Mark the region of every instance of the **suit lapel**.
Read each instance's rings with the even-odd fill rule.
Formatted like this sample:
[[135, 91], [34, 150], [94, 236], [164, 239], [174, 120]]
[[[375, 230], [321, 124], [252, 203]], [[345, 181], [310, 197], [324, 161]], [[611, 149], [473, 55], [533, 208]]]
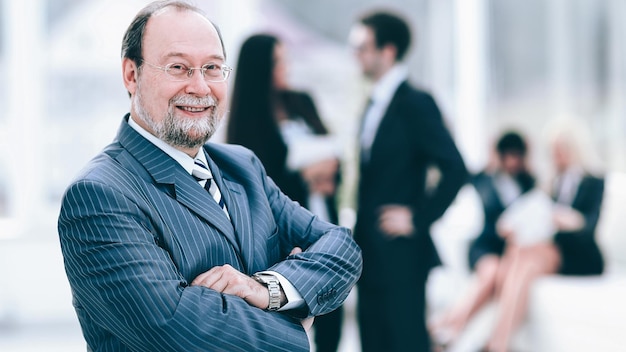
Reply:
[[588, 176], [582, 176], [582, 177], [574, 192], [571, 204], [572, 208], [577, 209], [581, 209], [581, 203], [585, 203], [588, 199], [587, 193], [589, 192], [590, 185]]
[[[247, 273], [252, 273], [256, 270], [254, 266], [255, 260], [254, 256], [255, 250], [255, 239], [253, 235], [253, 230], [252, 221], [253, 215], [249, 206], [250, 202], [244, 187], [240, 182], [235, 181], [236, 179], [230, 172], [238, 173], [238, 170], [232, 170], [228, 160], [228, 156], [212, 148], [208, 143], [205, 147], [205, 152], [209, 166], [214, 173], [214, 177], [217, 183], [220, 188], [230, 215], [241, 253], [242, 266], [245, 268]], [[220, 163], [220, 167], [217, 166], [216, 161]]]
[[223, 178], [224, 187], [221, 188], [225, 190], [223, 193], [232, 221], [236, 235], [239, 241], [242, 263], [249, 274], [253, 269], [252, 264], [254, 261], [254, 242], [252, 234], [252, 224], [248, 198], [242, 185]]
[[407, 83], [405, 80], [396, 90], [379, 123], [375, 132], [369, 151], [369, 157], [365, 160], [361, 159], [362, 151], [361, 146], [359, 141], [359, 181], [360, 188], [370, 188], [372, 183], [376, 182], [376, 175], [372, 171], [380, 168], [379, 159], [386, 164], [389, 160], [381, 159], [378, 156], [381, 143], [387, 139], [392, 138], [396, 138], [394, 134], [396, 132], [389, 132], [388, 126], [394, 118], [396, 108], [401, 90]]
[[381, 139], [383, 140], [386, 138], [394, 138], [396, 137], [388, 133], [384, 133], [388, 130], [387, 124], [388, 126], [391, 122], [392, 118], [398, 114], [396, 111], [399, 102], [399, 98], [401, 95], [403, 90], [408, 83], [405, 81], [399, 85], [387, 107], [375, 133], [370, 150], [370, 161], [375, 156], [375, 152]]
[[175, 183], [176, 191], [176, 199], [192, 211], [218, 229], [231, 243], [235, 249], [239, 252], [239, 246], [235, 236], [233, 226], [220, 207], [211, 196], [208, 191], [202, 189], [198, 183], [189, 175], [183, 170], [183, 174], [179, 182]]
[[166, 188], [174, 190], [172, 197], [217, 229], [226, 237], [238, 253], [239, 247], [232, 225], [221, 209], [208, 192], [202, 189], [192, 176], [187, 173], [181, 165], [160, 149], [151, 143], [147, 141], [127, 124], [128, 115], [123, 122], [117, 138], [120, 143], [138, 162], [144, 166], [159, 188]]

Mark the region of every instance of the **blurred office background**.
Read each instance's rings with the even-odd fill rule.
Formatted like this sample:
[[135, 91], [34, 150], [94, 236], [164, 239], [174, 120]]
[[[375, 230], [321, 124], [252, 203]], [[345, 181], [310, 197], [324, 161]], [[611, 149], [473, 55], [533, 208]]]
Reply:
[[[595, 281], [552, 282], [572, 304], [588, 305], [592, 316], [571, 317], [561, 298], [561, 307], [543, 293], [538, 299], [557, 313], [543, 317], [531, 310], [531, 324], [523, 344], [532, 350], [587, 350], [582, 340], [604, 351], [625, 343], [624, 338], [611, 329], [617, 322], [624, 326], [625, 309], [616, 296], [625, 294], [626, 244], [622, 212], [626, 203], [626, 25], [626, 2], [619, 0], [344, 0], [293, 1], [287, 0], [195, 0], [222, 29], [229, 62], [235, 66], [239, 45], [250, 34], [265, 30], [282, 36], [290, 53], [292, 85], [311, 92], [327, 125], [345, 142], [347, 176], [342, 199], [344, 225], [352, 224], [353, 143], [368, 87], [359, 72], [346, 41], [351, 23], [364, 10], [374, 7], [395, 9], [411, 20], [415, 38], [409, 61], [412, 82], [433, 92], [471, 172], [486, 165], [492, 141], [504, 129], [515, 128], [530, 136], [533, 166], [538, 173], [548, 173], [548, 154], [544, 130], [552, 120], [563, 119], [586, 126], [609, 177], [600, 237], [609, 261], [608, 273]], [[112, 139], [129, 103], [120, 75], [120, 42], [127, 25], [147, 0], [0, 0], [0, 253], [0, 351], [85, 351], [84, 343], [71, 304], [71, 294], [64, 274], [55, 225], [63, 190], [80, 168]], [[458, 269], [455, 278], [468, 274], [460, 263], [465, 259], [463, 249], [478, 213], [457, 209], [467, 203], [461, 200], [438, 228], [436, 239], [449, 268]], [[348, 316], [342, 347], [344, 351], [358, 350], [358, 336], [352, 309], [347, 309]], [[441, 300], [461, 285], [445, 279], [433, 290], [433, 310], [445, 303]], [[559, 328], [559, 317], [598, 326], [596, 330], [565, 331]], [[552, 338], [566, 333], [570, 339]]]

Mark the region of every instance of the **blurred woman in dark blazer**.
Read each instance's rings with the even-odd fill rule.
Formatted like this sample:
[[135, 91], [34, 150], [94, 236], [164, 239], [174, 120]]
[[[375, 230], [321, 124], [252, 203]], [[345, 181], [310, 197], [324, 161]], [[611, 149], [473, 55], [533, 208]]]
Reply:
[[[339, 180], [339, 147], [320, 119], [312, 97], [306, 93], [290, 89], [287, 83], [287, 69], [285, 47], [275, 35], [257, 34], [248, 38], [242, 45], [235, 74], [226, 138], [228, 143], [240, 144], [254, 151], [263, 163], [268, 174], [286, 195], [304, 206], [323, 219], [336, 224], [338, 220], [336, 197], [337, 184]], [[315, 319], [316, 351], [336, 351], [339, 343], [343, 313], [341, 308], [329, 314]]]
[[566, 275], [594, 275], [601, 274], [604, 269], [604, 259], [595, 238], [595, 231], [599, 220], [604, 191], [604, 179], [597, 157], [593, 156], [594, 149], [590, 140], [584, 129], [572, 122], [568, 122], [560, 126], [554, 127], [550, 138], [555, 175], [551, 180], [549, 187], [553, 198], [557, 205], [554, 211], [554, 221], [557, 227], [558, 231], [554, 238], [554, 244], [558, 247], [560, 255], [560, 264], [559, 273]]

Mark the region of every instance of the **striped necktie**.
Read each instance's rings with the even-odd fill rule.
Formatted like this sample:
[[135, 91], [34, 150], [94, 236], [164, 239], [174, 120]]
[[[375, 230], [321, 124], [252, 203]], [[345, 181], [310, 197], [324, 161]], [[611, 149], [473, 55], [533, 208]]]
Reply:
[[192, 176], [202, 185], [203, 181], [206, 181], [204, 188], [208, 190], [211, 195], [216, 202], [222, 209], [230, 220], [230, 217], [227, 210], [221, 193], [216, 183], [213, 179], [213, 177], [209, 169], [203, 161], [199, 159], [194, 159], [194, 167], [192, 171]]
[[370, 110], [374, 104], [374, 100], [370, 97], [367, 101], [367, 103], [362, 115], [360, 128], [358, 140], [359, 141], [360, 157], [360, 162], [365, 162], [369, 160], [370, 153], [371, 147], [373, 143], [378, 126], [377, 125], [379, 122]]

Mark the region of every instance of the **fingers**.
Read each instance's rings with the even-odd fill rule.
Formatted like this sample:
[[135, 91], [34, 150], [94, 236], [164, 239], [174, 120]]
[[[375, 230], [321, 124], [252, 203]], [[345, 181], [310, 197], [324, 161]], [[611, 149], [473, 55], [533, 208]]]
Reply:
[[411, 209], [405, 206], [391, 205], [381, 207], [379, 219], [379, 229], [385, 234], [391, 237], [407, 237], [412, 236], [415, 230], [413, 223], [413, 215]]
[[496, 228], [497, 233], [501, 238], [505, 239], [509, 239], [514, 237], [514, 230], [507, 222], [503, 221], [498, 221]]
[[577, 231], [583, 228], [585, 224], [585, 220], [583, 215], [578, 211], [574, 209], [570, 208], [561, 207], [556, 209], [553, 213], [553, 220], [558, 229], [564, 231]]
[[337, 172], [339, 163], [337, 159], [326, 159], [309, 165], [302, 169], [303, 173], [309, 175], [333, 175]]
[[214, 290], [218, 292], [237, 295], [243, 298], [239, 293], [241, 292], [242, 286], [247, 286], [250, 280], [255, 281], [238, 271], [231, 266], [227, 264], [226, 265], [214, 267], [208, 271], [199, 275], [191, 283], [192, 286], [203, 286]]
[[319, 193], [326, 195], [330, 195], [334, 193], [336, 188], [335, 181], [338, 168], [338, 160], [334, 159], [330, 159], [326, 160], [323, 160], [305, 167], [301, 171], [303, 177], [306, 181], [310, 190]]
[[269, 301], [269, 294], [266, 287], [265, 287], [252, 278], [238, 271], [231, 266], [227, 264], [226, 265], [214, 267], [208, 271], [197, 276], [191, 283], [192, 286], [202, 286], [216, 291], [225, 294], [237, 296], [243, 299], [251, 305], [263, 309], [267, 308]]
[[295, 254], [302, 253], [302, 249], [299, 247], [294, 247], [290, 253], [289, 255], [293, 255]]
[[[222, 267], [215, 267], [199, 275], [192, 281], [191, 286], [204, 286], [208, 288], [212, 288], [215, 283], [222, 278], [223, 273]], [[217, 290], [220, 292], [222, 290]]]
[[311, 317], [301, 320], [301, 324], [307, 333], [310, 331], [312, 326], [314, 322], [314, 317]]
[[317, 193], [328, 196], [334, 194], [336, 187], [334, 179], [319, 178], [308, 181], [309, 190], [312, 192]]

